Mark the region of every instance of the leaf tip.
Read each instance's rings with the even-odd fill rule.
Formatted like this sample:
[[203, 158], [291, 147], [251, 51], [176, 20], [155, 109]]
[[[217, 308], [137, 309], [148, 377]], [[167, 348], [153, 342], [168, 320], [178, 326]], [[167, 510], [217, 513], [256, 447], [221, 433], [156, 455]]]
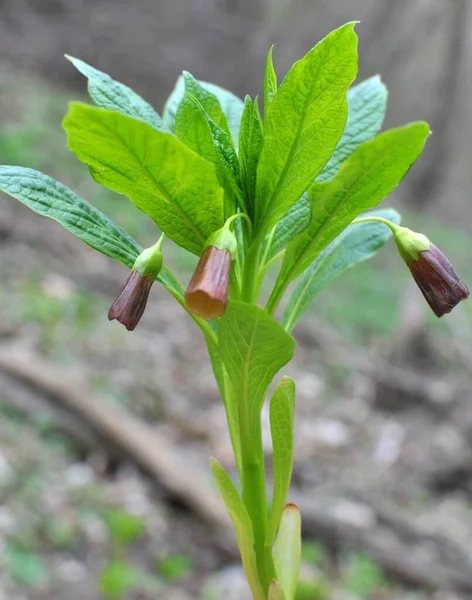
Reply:
[[382, 75], [378, 73], [369, 78], [367, 81], [371, 81], [379, 85], [382, 89], [385, 94], [388, 94], [388, 89], [386, 83], [382, 80]]
[[221, 468], [221, 464], [219, 462], [215, 457], [211, 456], [210, 455], [209, 462], [211, 471], [214, 472], [214, 469], [218, 469]]
[[182, 71], [182, 76], [186, 85], [187, 82], [193, 83], [195, 80], [195, 79], [191, 73], [185, 70]]
[[90, 65], [88, 65], [83, 61], [66, 53], [65, 52], [64, 56], [77, 70], [83, 74], [84, 74], [84, 70]]
[[425, 137], [425, 142], [429, 136], [433, 135], [433, 131], [432, 131], [428, 122], [424, 121], [418, 121], [412, 124], [413, 127], [415, 127], [419, 130], [421, 130], [421, 132]]
[[354, 21], [350, 21], [348, 22], [343, 26], [338, 29], [340, 30], [334, 30], [337, 31], [341, 30], [339, 31], [343, 32], [346, 31], [348, 35], [352, 35], [355, 39], [355, 45], [357, 48], [358, 40], [358, 36], [356, 30], [355, 32], [356, 25], [360, 23], [359, 19]]

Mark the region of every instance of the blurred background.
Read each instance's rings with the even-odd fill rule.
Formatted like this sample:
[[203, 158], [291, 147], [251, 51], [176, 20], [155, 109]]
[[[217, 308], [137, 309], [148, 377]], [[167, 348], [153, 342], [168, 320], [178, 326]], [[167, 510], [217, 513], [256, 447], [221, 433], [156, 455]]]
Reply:
[[[246, 592], [234, 544], [207, 472], [210, 452], [234, 472], [223, 412], [200, 333], [165, 291], [155, 285], [146, 315], [133, 335], [106, 319], [106, 313], [126, 275], [125, 269], [86, 247], [54, 223], [40, 217], [5, 196], [0, 197], [0, 600], [90, 600], [127, 598], [137, 600], [244, 600]], [[472, 213], [470, 203], [472, 140], [472, 35], [472, 3], [461, 0], [0, 0], [0, 163], [36, 167], [67, 184], [124, 226], [144, 247], [157, 239], [154, 224], [127, 200], [94, 184], [85, 168], [66, 149], [61, 123], [69, 100], [86, 100], [86, 82], [63, 57], [64, 52], [81, 58], [140, 92], [160, 111], [182, 69], [243, 96], [261, 94], [266, 53], [273, 42], [278, 77], [334, 27], [359, 19], [360, 79], [380, 72], [390, 91], [386, 126], [397, 126], [415, 119], [429, 120], [433, 133], [425, 152], [396, 193], [383, 204], [401, 209], [406, 224], [427, 234], [445, 252], [470, 287], [472, 280]], [[304, 518], [304, 557], [300, 600], [464, 600], [472, 598], [472, 303], [464, 303], [440, 322], [430, 312], [391, 244], [374, 260], [355, 267], [320, 296], [295, 334], [298, 342], [295, 362], [285, 371], [297, 380], [296, 463], [291, 498], [300, 504]], [[165, 257], [186, 284], [196, 261], [168, 243]]]

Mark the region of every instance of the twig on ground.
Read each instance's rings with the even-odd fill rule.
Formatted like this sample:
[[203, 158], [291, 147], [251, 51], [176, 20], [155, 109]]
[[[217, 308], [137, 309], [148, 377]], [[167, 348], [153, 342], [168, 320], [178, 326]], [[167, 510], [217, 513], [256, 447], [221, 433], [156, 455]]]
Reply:
[[171, 494], [190, 507], [193, 511], [207, 522], [219, 529], [221, 545], [231, 552], [235, 551], [235, 542], [223, 504], [204, 473], [189, 465], [176, 447], [165, 437], [121, 408], [113, 405], [105, 398], [89, 390], [72, 376], [34, 355], [18, 349], [13, 345], [0, 347], [0, 370], [42, 391], [84, 421], [98, 434], [99, 438], [109, 443], [128, 456], [146, 471]]

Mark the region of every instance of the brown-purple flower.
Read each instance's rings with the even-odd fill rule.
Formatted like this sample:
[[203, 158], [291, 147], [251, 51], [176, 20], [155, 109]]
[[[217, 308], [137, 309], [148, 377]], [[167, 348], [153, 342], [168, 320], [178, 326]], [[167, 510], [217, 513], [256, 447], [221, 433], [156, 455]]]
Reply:
[[152, 247], [145, 250], [138, 256], [130, 273], [125, 283], [122, 287], [117, 298], [111, 307], [108, 313], [108, 317], [110, 321], [116, 319], [127, 328], [128, 331], [133, 331], [139, 322], [145, 310], [151, 288], [162, 267], [163, 261], [161, 250], [164, 237], [163, 234], [158, 242]]
[[226, 309], [231, 263], [231, 255], [229, 251], [225, 249], [219, 249], [213, 246], [207, 246], [198, 263], [195, 271], [185, 293], [185, 301], [187, 309], [191, 312], [207, 320], [214, 319], [223, 315]]
[[149, 275], [143, 277], [137, 270], [132, 270], [125, 283], [121, 289], [117, 298], [109, 310], [108, 317], [110, 321], [115, 319], [125, 326], [128, 331], [134, 330], [141, 318], [145, 310], [150, 290], [154, 282], [154, 277]]
[[236, 238], [229, 228], [230, 218], [224, 227], [212, 234], [205, 244], [205, 248], [185, 293], [185, 303], [188, 311], [210, 321], [225, 314], [230, 278], [230, 274], [232, 259], [235, 255], [237, 246]]
[[466, 285], [456, 273], [444, 254], [423, 235], [402, 227], [397, 227], [393, 234], [400, 252], [423, 295], [436, 316], [440, 317], [448, 313], [461, 301], [466, 299], [469, 295], [469, 291]]
[[417, 260], [408, 260], [407, 264], [417, 284], [429, 305], [438, 318], [449, 312], [461, 301], [466, 299], [469, 295], [469, 291], [466, 285], [456, 273], [443, 253], [432, 243], [429, 250], [419, 252]]

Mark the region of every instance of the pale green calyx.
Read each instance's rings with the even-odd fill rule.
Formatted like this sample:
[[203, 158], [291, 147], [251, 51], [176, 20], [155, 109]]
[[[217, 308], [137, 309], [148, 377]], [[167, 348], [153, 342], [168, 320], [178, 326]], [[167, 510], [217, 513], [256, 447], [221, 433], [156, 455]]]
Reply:
[[425, 235], [413, 231], [405, 227], [397, 226], [393, 229], [393, 236], [398, 248], [400, 254], [405, 262], [413, 261], [417, 261], [419, 257], [419, 252], [430, 250], [431, 243]]
[[230, 231], [229, 226], [224, 225], [224, 227], [214, 232], [207, 240], [205, 244], [204, 249], [208, 248], [210, 246], [214, 247], [220, 250], [228, 250], [233, 260], [236, 258], [237, 246], [237, 241], [236, 237], [233, 232]]
[[153, 246], [144, 250], [137, 258], [132, 269], [138, 271], [142, 277], [149, 276], [157, 277], [163, 265], [163, 258], [161, 250], [165, 235], [162, 234], [157, 243]]

